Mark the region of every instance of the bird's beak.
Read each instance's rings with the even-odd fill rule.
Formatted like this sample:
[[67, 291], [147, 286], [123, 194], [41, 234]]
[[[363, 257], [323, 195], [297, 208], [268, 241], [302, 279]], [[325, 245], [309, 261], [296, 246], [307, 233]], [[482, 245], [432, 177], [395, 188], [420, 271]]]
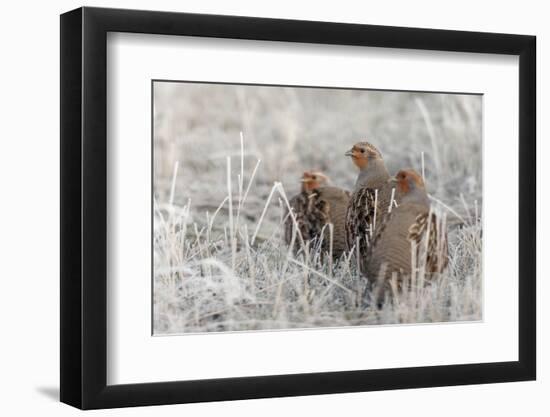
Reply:
[[304, 183], [308, 183], [312, 181], [312, 179], [308, 178], [304, 178], [300, 179], [300, 182]]
[[350, 157], [354, 155], [353, 150], [354, 149], [352, 149], [348, 150], [345, 154], [345, 156], [350, 156]]
[[397, 179], [395, 176], [393, 176], [388, 179], [388, 183], [397, 183], [398, 180]]

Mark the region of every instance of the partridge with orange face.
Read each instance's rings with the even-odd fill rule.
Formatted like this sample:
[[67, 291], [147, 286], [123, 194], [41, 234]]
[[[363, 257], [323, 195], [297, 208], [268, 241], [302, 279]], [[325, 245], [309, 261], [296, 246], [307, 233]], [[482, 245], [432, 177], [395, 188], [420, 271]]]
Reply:
[[392, 185], [388, 182], [390, 177], [381, 154], [376, 147], [367, 142], [358, 142], [345, 155], [351, 157], [353, 164], [359, 169], [359, 173], [354, 190], [351, 196], [346, 216], [346, 233], [347, 249], [354, 252], [358, 256], [360, 272], [365, 272], [365, 265], [370, 241], [373, 237], [377, 228], [384, 220], [389, 210], [392, 199]]
[[[327, 176], [319, 172], [313, 172], [305, 171], [301, 180], [303, 188], [299, 194], [291, 198], [289, 202], [293, 212], [294, 218], [285, 212], [285, 240], [289, 245], [292, 240], [296, 225], [299, 233], [304, 242], [310, 241], [314, 245], [319, 244], [323, 254], [330, 252], [332, 246], [332, 253], [334, 257], [339, 257], [345, 250], [345, 215], [349, 199], [349, 192], [337, 187], [328, 185], [329, 181]], [[332, 245], [331, 241], [330, 224], [332, 224]], [[297, 244], [294, 248], [299, 249], [301, 245]], [[300, 237], [295, 237], [297, 243]]]
[[366, 272], [370, 282], [379, 282], [377, 294], [378, 301], [382, 297], [384, 289], [388, 289], [388, 281], [395, 275], [400, 283], [405, 276], [410, 276], [413, 269], [428, 279], [435, 273], [442, 272], [447, 265], [448, 261], [447, 233], [444, 221], [431, 210], [423, 179], [413, 169], [399, 171], [389, 182], [395, 184], [399, 206], [393, 209], [379, 229], [371, 243], [367, 257]]

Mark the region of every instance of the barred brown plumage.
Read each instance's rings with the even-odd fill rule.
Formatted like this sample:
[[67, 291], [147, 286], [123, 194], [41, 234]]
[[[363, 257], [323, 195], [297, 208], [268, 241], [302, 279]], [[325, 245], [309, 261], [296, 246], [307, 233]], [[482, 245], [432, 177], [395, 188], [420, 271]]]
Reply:
[[378, 149], [368, 142], [357, 142], [345, 155], [350, 156], [353, 162], [359, 169], [359, 173], [354, 190], [351, 196], [346, 215], [346, 237], [347, 249], [354, 252], [358, 258], [358, 265], [361, 273], [365, 271], [367, 254], [370, 242], [377, 229], [383, 222], [388, 212], [392, 199], [392, 187], [389, 181], [390, 177], [385, 165], [381, 154]]
[[[294, 220], [289, 212], [285, 212], [285, 240], [287, 244], [291, 243], [296, 223], [299, 232], [304, 242], [310, 241], [314, 245], [319, 244], [323, 254], [329, 253], [331, 246], [329, 225], [332, 224], [332, 252], [334, 257], [339, 257], [345, 250], [345, 215], [349, 199], [350, 193], [340, 188], [327, 185], [329, 179], [323, 173], [306, 171], [303, 175], [302, 182], [302, 191], [297, 195], [291, 198], [289, 202], [294, 214]], [[300, 249], [298, 235], [294, 246], [296, 250]]]
[[394, 180], [396, 187], [396, 193], [400, 202], [398, 207], [393, 209], [377, 232], [371, 243], [367, 256], [367, 265], [366, 272], [370, 282], [379, 284], [375, 296], [379, 302], [383, 297], [384, 291], [388, 289], [390, 278], [396, 277], [400, 285], [406, 277], [417, 272], [429, 281], [435, 273], [443, 272], [448, 263], [448, 251], [445, 219], [433, 212], [426, 192], [423, 180], [418, 173], [411, 169], [399, 171]]

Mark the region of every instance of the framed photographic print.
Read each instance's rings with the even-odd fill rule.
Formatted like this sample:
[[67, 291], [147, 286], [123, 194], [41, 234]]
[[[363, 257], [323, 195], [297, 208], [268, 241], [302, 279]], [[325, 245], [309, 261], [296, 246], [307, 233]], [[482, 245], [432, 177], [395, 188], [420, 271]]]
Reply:
[[90, 8], [81, 8], [61, 15], [61, 401], [85, 409], [531, 380], [536, 376], [536, 253], [535, 38], [530, 36], [227, 16]]

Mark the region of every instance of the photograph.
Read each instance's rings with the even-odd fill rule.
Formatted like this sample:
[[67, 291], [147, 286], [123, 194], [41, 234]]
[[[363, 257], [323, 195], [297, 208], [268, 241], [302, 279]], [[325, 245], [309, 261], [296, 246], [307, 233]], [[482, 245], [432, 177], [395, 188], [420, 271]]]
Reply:
[[465, 92], [371, 90], [338, 86], [330, 87], [236, 84], [187, 80], [153, 80], [151, 107], [152, 129], [152, 334], [156, 336], [214, 332], [259, 331], [483, 321], [483, 95]]

